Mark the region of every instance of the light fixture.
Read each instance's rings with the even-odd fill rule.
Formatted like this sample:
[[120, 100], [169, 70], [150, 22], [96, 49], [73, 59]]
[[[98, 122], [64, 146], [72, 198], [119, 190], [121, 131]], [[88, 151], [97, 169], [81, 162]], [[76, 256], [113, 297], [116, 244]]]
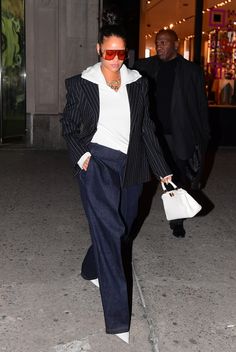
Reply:
[[[224, 2], [220, 2], [217, 4], [209, 8], [202, 10], [202, 13], [205, 14], [207, 12], [209, 12], [214, 9], [224, 6], [228, 3], [230, 3], [233, 1], [231, 0], [225, 0]], [[181, 19], [175, 22], [175, 25], [180, 24], [181, 24], [186, 21], [193, 19], [195, 16], [194, 15], [184, 18]], [[170, 24], [169, 26], [165, 26], [163, 27], [164, 29], [165, 30], [169, 28], [171, 28], [171, 30], [174, 26], [174, 24]], [[151, 3], [151, 0], [147, 0], [146, 3], [149, 4]], [[236, 21], [234, 21], [233, 24], [236, 25]], [[157, 31], [152, 32], [154, 33]]]

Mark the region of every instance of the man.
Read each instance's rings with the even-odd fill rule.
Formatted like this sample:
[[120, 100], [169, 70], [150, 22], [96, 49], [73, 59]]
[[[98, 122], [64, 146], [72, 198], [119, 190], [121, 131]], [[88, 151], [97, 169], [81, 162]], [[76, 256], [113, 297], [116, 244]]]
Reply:
[[[174, 31], [169, 29], [165, 30], [163, 29], [158, 32], [156, 36], [156, 49], [157, 55], [144, 59], [138, 60], [134, 66], [141, 74], [149, 78], [150, 88], [151, 115], [156, 125], [157, 131], [163, 150], [166, 159], [171, 167], [174, 177], [174, 181], [177, 185], [190, 189], [199, 189], [201, 185], [200, 180], [204, 159], [204, 155], [207, 148], [209, 138], [208, 115], [208, 109], [204, 83], [203, 72], [199, 66], [185, 59], [177, 53], [179, 44], [178, 37]], [[185, 237], [185, 230], [183, 224], [184, 219], [176, 220], [170, 222], [170, 227], [173, 231], [173, 235], [177, 237]]]

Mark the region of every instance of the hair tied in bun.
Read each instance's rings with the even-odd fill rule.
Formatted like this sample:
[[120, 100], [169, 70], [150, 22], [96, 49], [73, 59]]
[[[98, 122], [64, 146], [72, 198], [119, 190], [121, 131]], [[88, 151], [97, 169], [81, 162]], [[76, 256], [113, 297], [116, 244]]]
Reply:
[[104, 11], [102, 17], [102, 25], [99, 31], [98, 36], [98, 44], [102, 44], [105, 38], [113, 36], [119, 37], [123, 39], [126, 45], [127, 43], [127, 36], [123, 21], [123, 19], [120, 15], [120, 13], [117, 9], [116, 12], [113, 8], [111, 9], [109, 8]]
[[122, 23], [121, 19], [118, 14], [119, 13], [109, 10], [105, 10], [102, 17], [102, 22], [103, 26], [114, 26], [121, 25]]

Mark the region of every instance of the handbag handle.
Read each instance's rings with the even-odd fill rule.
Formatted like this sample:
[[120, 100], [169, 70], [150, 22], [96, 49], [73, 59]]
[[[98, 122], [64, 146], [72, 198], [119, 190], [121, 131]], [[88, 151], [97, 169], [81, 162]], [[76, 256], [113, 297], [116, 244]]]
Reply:
[[[171, 185], [174, 189], [178, 189], [177, 185], [172, 181], [169, 181], [169, 185], [170, 183]], [[161, 185], [164, 192], [168, 191], [167, 190], [165, 186], [164, 182], [161, 182]]]

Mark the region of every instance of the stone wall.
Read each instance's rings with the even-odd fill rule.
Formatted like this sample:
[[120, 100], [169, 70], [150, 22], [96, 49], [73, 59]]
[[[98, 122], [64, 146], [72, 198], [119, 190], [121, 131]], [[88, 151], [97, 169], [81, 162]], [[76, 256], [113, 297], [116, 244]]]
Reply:
[[97, 61], [96, 44], [97, 40], [99, 9], [99, 0], [25, 0], [26, 30], [26, 75], [27, 125], [27, 145], [38, 148], [49, 149], [58, 149], [65, 148], [64, 140], [61, 138], [60, 114], [63, 110], [65, 102], [65, 88], [64, 84], [65, 78], [81, 72], [86, 67], [93, 64]]

